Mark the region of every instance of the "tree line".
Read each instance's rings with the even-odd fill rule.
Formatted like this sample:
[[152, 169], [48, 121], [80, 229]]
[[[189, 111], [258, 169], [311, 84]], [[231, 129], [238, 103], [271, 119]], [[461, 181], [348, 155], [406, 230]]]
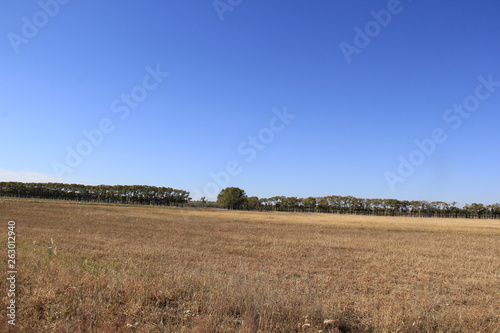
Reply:
[[237, 209], [271, 211], [302, 212], [309, 212], [387, 216], [435, 217], [470, 218], [500, 218], [500, 204], [485, 205], [480, 203], [467, 204], [463, 207], [457, 207], [457, 202], [450, 203], [439, 201], [412, 201], [392, 199], [368, 199], [349, 196], [332, 196], [300, 198], [296, 197], [277, 196], [269, 198], [248, 197], [244, 190], [235, 187], [231, 187], [222, 190], [219, 195], [217, 201], [220, 207], [230, 209]]
[[[369, 199], [350, 196], [339, 196], [309, 197], [305, 198], [281, 196], [276, 196], [268, 198], [248, 197], [243, 189], [235, 187], [228, 187], [221, 191], [217, 199], [217, 204], [220, 208], [267, 211], [308, 212], [386, 216], [391, 216], [473, 218], [500, 218], [500, 203], [485, 205], [481, 203], [466, 204], [462, 207], [458, 207], [456, 202], [449, 203], [440, 201], [412, 201], [392, 199]], [[191, 201], [190, 192], [173, 188], [142, 185], [90, 185], [55, 183], [40, 183], [0, 182], [0, 196], [27, 198], [71, 200], [90, 202], [176, 206], [183, 206]], [[214, 207], [214, 202], [208, 202], [203, 198], [198, 204], [191, 202], [192, 207]]]
[[11, 182], [0, 182], [0, 196], [4, 196], [24, 198], [54, 199], [93, 202], [134, 204], [155, 205], [180, 206], [190, 201], [189, 192], [168, 187], [161, 187], [142, 185], [96, 185], [98, 186], [75, 184], [53, 183], [33, 183]]

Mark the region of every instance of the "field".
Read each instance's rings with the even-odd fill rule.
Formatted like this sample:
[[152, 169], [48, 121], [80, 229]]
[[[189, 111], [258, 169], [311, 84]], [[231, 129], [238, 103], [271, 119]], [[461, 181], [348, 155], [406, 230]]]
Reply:
[[[94, 204], [58, 201], [2, 198], [0, 202], [1, 229], [0, 250], [4, 272], [7, 259], [7, 221], [16, 220], [17, 246], [17, 311], [15, 328], [7, 324], [7, 280], [1, 279], [0, 331], [25, 332], [333, 332], [500, 332], [500, 220], [484, 220], [376, 217], [348, 215], [233, 211], [209, 209]], [[53, 254], [48, 254], [48, 247], [53, 247]]]

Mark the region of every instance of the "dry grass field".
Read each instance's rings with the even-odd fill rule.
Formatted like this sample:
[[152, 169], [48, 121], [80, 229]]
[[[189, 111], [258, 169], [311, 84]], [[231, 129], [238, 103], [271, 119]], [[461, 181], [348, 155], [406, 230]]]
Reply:
[[[500, 332], [500, 220], [479, 220], [379, 217], [319, 214], [204, 210], [162, 207], [113, 205], [1, 198], [0, 203], [1, 232], [0, 252], [4, 269], [7, 258], [7, 221], [15, 219], [17, 236], [17, 321], [13, 332], [320, 332]], [[7, 282], [3, 278], [0, 283], [1, 290], [0, 331], [7, 331]], [[53, 246], [56, 252], [49, 256], [48, 246]]]

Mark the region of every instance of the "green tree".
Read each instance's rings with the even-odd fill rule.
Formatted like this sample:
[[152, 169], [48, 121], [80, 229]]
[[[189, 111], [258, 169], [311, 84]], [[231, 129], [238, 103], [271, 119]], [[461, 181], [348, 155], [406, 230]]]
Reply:
[[249, 197], [247, 198], [245, 206], [246, 206], [246, 209], [250, 210], [254, 210], [260, 207], [260, 201], [258, 197], [254, 196], [253, 197]]
[[483, 214], [484, 213], [486, 209], [484, 205], [485, 204], [477, 203], [473, 203], [471, 204], [466, 204], [464, 208], [465, 208], [468, 213], [472, 214], [472, 217], [475, 217], [482, 218]]
[[222, 190], [217, 197], [217, 201], [221, 207], [231, 209], [239, 209], [243, 208], [246, 203], [247, 199], [247, 195], [246, 195], [245, 191], [237, 187], [229, 187]]
[[316, 198], [312, 197], [308, 197], [302, 201], [303, 205], [307, 210], [311, 212], [312, 210], [313, 212], [316, 207], [317, 202]]

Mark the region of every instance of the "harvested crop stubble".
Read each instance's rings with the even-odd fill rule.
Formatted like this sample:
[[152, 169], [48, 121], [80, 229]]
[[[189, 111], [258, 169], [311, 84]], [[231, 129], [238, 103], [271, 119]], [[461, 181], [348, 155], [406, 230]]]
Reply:
[[[18, 236], [18, 320], [14, 331], [31, 332], [311, 332], [500, 332], [500, 220], [481, 220], [381, 217], [321, 214], [231, 211], [212, 209], [189, 209], [146, 206], [90, 204], [47, 200], [4, 199], [0, 200], [1, 218], [16, 220]], [[1, 299], [0, 326], [6, 327], [6, 297]], [[57, 247], [57, 254], [48, 255], [48, 246]], [[1, 280], [1, 288], [6, 291], [6, 282]], [[4, 236], [0, 244], [6, 249]]]

